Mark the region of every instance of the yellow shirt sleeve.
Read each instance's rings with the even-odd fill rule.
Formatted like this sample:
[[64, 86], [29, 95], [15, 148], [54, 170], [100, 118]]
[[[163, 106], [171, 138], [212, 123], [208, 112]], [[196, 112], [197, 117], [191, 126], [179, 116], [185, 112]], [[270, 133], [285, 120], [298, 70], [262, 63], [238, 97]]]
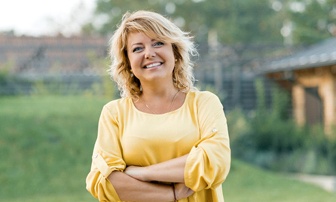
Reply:
[[207, 92], [200, 95], [195, 107], [198, 113], [200, 130], [201, 137], [199, 141], [195, 143], [190, 152], [187, 160], [184, 173], [186, 186], [187, 186], [196, 192], [206, 189], [215, 189], [223, 183], [227, 176], [230, 168], [231, 154], [226, 118], [224, 112], [223, 107], [218, 97], [211, 93]]
[[118, 129], [118, 121], [113, 114], [114, 113], [113, 109], [106, 104], [103, 109], [99, 120], [98, 131], [97, 139], [93, 151], [91, 169], [86, 179], [86, 188], [93, 196], [101, 201], [120, 201], [120, 200], [113, 186], [107, 178], [113, 171], [122, 171], [125, 169], [126, 165], [122, 157], [121, 147]]

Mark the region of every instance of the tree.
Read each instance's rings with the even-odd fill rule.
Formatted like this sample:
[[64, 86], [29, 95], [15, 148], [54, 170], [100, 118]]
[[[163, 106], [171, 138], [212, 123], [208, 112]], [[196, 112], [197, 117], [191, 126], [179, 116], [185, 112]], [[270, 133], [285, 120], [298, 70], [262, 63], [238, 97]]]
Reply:
[[125, 0], [97, 0], [97, 4], [94, 21], [83, 28], [89, 31], [97, 31], [102, 34], [111, 34], [120, 20], [123, 13], [130, 11], [138, 10], [142, 9], [156, 11], [172, 19], [178, 25], [187, 31], [189, 31], [196, 36], [196, 40], [200, 43], [207, 43], [209, 30], [215, 31], [218, 35], [218, 39], [221, 43], [230, 44], [237, 44], [242, 43], [246, 44], [265, 43], [281, 43], [282, 37], [280, 34], [280, 29], [282, 25], [275, 17], [275, 12], [271, 7], [270, 0], [228, 0], [224, 1], [220, 0], [173, 0], [169, 1], [159, 0], [143, 0], [139, 1]]
[[284, 4], [282, 13], [287, 13], [286, 19], [290, 22], [291, 28], [292, 45], [300, 44], [307, 45], [317, 43], [322, 40], [336, 35], [336, 0], [289, 0], [282, 2]]

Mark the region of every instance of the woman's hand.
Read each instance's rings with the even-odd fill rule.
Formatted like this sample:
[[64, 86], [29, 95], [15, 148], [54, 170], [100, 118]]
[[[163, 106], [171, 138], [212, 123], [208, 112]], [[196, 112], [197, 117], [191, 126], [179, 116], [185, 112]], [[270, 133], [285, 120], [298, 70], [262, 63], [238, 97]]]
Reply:
[[175, 193], [177, 201], [178, 200], [186, 198], [190, 196], [195, 192], [189, 188], [183, 183], [177, 183], [173, 185], [175, 186]]
[[146, 167], [130, 166], [128, 166], [124, 171], [124, 173], [138, 180], [143, 181], [150, 181], [148, 180], [147, 180], [146, 176], [147, 176], [146, 174], [148, 170]]

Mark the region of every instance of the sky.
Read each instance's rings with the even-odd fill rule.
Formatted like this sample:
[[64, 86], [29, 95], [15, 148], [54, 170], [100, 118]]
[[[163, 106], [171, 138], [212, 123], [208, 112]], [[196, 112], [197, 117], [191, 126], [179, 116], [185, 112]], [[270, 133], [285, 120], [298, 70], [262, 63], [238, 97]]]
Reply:
[[0, 0], [0, 32], [9, 31], [13, 30], [16, 35], [40, 36], [47, 35], [54, 35], [61, 33], [66, 36], [74, 35], [79, 33], [81, 25], [89, 20], [95, 7], [95, 0]]

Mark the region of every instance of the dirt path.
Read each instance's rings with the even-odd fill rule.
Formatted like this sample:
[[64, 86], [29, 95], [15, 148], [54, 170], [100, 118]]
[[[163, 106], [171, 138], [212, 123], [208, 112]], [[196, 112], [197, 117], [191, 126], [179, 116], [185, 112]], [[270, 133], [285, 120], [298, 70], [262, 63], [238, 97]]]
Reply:
[[336, 192], [336, 176], [330, 176], [312, 175], [299, 174], [294, 176], [294, 178], [295, 178], [305, 182], [314, 184], [319, 186], [328, 191], [332, 192]]

